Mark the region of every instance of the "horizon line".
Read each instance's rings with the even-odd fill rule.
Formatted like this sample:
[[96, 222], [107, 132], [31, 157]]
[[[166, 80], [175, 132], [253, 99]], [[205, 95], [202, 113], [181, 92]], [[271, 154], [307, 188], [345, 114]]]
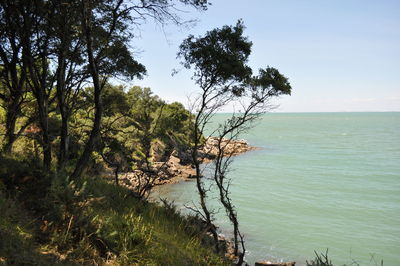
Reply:
[[[274, 111], [266, 112], [263, 114], [281, 113], [399, 113], [400, 111], [400, 110], [395, 110], [397, 111]], [[233, 112], [218, 112], [215, 114], [230, 114]]]

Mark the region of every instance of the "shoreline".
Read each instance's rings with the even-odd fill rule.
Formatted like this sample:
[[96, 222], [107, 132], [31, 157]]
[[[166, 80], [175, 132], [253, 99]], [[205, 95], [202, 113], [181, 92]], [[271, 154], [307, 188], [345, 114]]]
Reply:
[[[161, 167], [157, 178], [151, 187], [150, 196], [147, 200], [154, 201], [158, 201], [151, 197], [152, 192], [156, 191], [164, 185], [170, 185], [179, 183], [185, 181], [195, 181], [196, 169], [190, 164], [185, 164], [180, 161], [187, 158], [191, 155], [187, 151], [180, 159], [178, 152], [174, 151], [166, 162], [156, 162], [152, 163], [157, 167]], [[241, 139], [239, 140], [230, 140], [224, 139], [221, 143], [227, 147], [225, 147], [227, 156], [237, 156], [241, 154], [260, 149], [257, 147], [249, 145], [246, 140]], [[218, 139], [215, 137], [208, 137], [205, 144], [201, 148], [199, 151], [199, 155], [202, 164], [209, 164], [213, 162], [218, 152]], [[120, 184], [135, 192], [135, 187], [140, 183], [139, 179], [142, 171], [138, 170], [131, 172], [121, 173], [118, 179]], [[219, 241], [224, 249], [224, 257], [231, 261], [235, 261], [237, 259], [234, 253], [233, 242], [227, 238], [221, 231], [218, 235]]]
[[[175, 184], [184, 181], [195, 180], [194, 177], [196, 173], [195, 168], [190, 164], [186, 164], [182, 163], [183, 156], [187, 158], [191, 154], [187, 153], [179, 156], [178, 152], [174, 151], [166, 162], [154, 162], [153, 164], [159, 168], [158, 176], [152, 186], [153, 188], [167, 184]], [[241, 139], [239, 140], [229, 140], [225, 139], [221, 142], [226, 146], [226, 154], [233, 157], [241, 154], [260, 149], [257, 147], [249, 145], [246, 140]], [[218, 145], [217, 137], [208, 137], [205, 144], [201, 148], [199, 151], [199, 155], [202, 164], [207, 164], [212, 163], [218, 152], [217, 144]], [[119, 182], [130, 189], [135, 190], [135, 187], [138, 185], [140, 176], [144, 173], [138, 169], [132, 172], [120, 173], [119, 178]]]

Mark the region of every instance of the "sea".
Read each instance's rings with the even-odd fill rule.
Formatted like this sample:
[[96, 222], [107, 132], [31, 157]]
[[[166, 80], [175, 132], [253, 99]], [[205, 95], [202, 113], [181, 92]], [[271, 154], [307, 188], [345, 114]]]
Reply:
[[[266, 260], [279, 262], [296, 261], [296, 265], [303, 265], [315, 258], [315, 254], [327, 254], [334, 265], [382, 265], [400, 265], [400, 112], [363, 112], [357, 113], [345, 112], [343, 113], [269, 113], [262, 116], [253, 127], [240, 137], [259, 149], [235, 157], [229, 172], [232, 183], [230, 188], [233, 201], [237, 209], [240, 227], [245, 239], [247, 249], [245, 259], [252, 266], [255, 261]], [[175, 203], [182, 213], [190, 212], [187, 206], [198, 207], [198, 198], [194, 180], [163, 186], [152, 196], [166, 198]], [[205, 166], [205, 182], [211, 186], [211, 192], [207, 200], [210, 208], [216, 211], [215, 222], [226, 237], [231, 237], [232, 228], [219, 204], [211, 181], [207, 176], [207, 169], [212, 169], [212, 163]], [[217, 114], [208, 130], [228, 117], [228, 114]]]

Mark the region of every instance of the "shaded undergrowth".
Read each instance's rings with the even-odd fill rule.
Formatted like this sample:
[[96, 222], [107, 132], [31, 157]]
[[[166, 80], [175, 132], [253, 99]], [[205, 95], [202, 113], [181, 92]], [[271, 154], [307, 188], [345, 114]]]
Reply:
[[161, 206], [137, 199], [133, 193], [125, 188], [114, 185], [101, 178], [86, 178], [72, 182], [64, 175], [46, 175], [30, 161], [23, 161], [1, 158], [0, 167], [0, 210], [2, 218], [0, 222], [0, 264], [33, 265], [105, 265], [225, 265], [230, 264], [214, 252], [203, 224], [195, 217], [182, 217], [171, 205]]

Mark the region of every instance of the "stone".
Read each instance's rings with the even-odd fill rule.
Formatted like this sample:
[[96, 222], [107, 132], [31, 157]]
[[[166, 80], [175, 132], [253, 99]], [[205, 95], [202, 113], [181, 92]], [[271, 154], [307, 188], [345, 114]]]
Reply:
[[256, 261], [255, 266], [267, 266], [265, 265], [270, 266], [295, 266], [295, 263], [297, 262], [277, 262], [263, 261], [259, 261], [261, 262], [257, 262]]

